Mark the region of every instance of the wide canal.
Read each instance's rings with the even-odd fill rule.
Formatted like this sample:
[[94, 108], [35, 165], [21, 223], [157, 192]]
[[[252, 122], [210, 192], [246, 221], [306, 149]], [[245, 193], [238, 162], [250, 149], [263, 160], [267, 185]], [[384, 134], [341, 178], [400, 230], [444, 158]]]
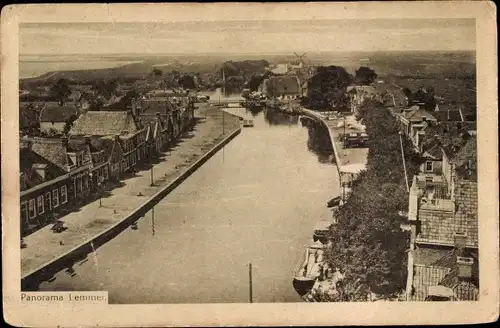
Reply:
[[254, 121], [254, 127], [242, 129], [242, 133], [227, 145], [155, 207], [154, 224], [150, 212], [137, 223], [137, 231], [129, 228], [92, 254], [84, 261], [73, 266], [74, 272], [60, 271], [52, 281], [41, 283], [40, 290], [81, 291], [104, 290], [109, 291], [109, 303], [222, 303], [226, 302], [245, 303], [249, 301], [249, 286], [248, 263], [253, 265], [253, 302], [301, 302], [292, 285], [292, 275], [306, 244], [311, 243], [313, 227], [317, 221], [332, 214], [326, 206], [328, 199], [339, 195], [337, 170], [328, 157], [328, 152], [317, 140], [317, 134], [302, 125], [298, 117], [291, 117], [268, 110], [253, 114], [242, 108], [232, 108], [226, 110]]

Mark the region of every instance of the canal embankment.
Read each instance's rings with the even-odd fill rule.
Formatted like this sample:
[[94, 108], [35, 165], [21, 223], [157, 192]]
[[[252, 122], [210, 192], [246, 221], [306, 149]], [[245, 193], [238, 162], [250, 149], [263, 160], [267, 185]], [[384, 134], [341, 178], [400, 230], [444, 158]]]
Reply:
[[[334, 154], [335, 161], [339, 175], [340, 176], [344, 173], [352, 173], [357, 169], [365, 167], [367, 162], [368, 148], [348, 148], [344, 147], [341, 135], [352, 132], [359, 132], [363, 130], [359, 125], [355, 124], [353, 116], [328, 116], [312, 110], [302, 108], [301, 113], [303, 115], [311, 118], [321, 123], [327, 128], [330, 138]], [[354, 124], [349, 124], [350, 121]]]
[[136, 176], [124, 181], [122, 187], [111, 190], [108, 197], [101, 199], [102, 207], [97, 200], [62, 218], [68, 229], [60, 233], [53, 233], [48, 226], [26, 237], [27, 248], [21, 249], [21, 273], [23, 290], [35, 289], [41, 281], [49, 280], [57, 272], [71, 267], [75, 263], [84, 259], [97, 248], [113, 238], [147, 213], [160, 201], [178, 186], [218, 151], [239, 134], [241, 130], [239, 117], [210, 106], [202, 106], [196, 113], [198, 123], [193, 130], [184, 134], [178, 145], [166, 153], [163, 160], [152, 167], [154, 185], [151, 184], [151, 170], [137, 172]]

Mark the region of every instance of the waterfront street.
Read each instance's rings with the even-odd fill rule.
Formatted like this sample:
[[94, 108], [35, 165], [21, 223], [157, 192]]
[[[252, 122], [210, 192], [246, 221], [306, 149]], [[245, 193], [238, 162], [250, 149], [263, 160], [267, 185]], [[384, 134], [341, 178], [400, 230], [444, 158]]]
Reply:
[[[21, 250], [21, 276], [25, 275], [110, 227], [136, 208], [147, 199], [182, 173], [187, 167], [193, 163], [216, 144], [223, 139], [222, 118], [220, 110], [212, 107], [202, 106], [196, 113], [198, 123], [192, 131], [187, 132], [171, 150], [164, 153], [163, 159], [155, 165], [153, 170], [155, 186], [151, 187], [151, 170], [140, 170], [134, 176], [122, 181], [123, 186], [110, 190], [102, 200], [102, 207], [99, 206], [99, 199], [87, 204], [76, 211], [70, 213], [62, 218], [68, 229], [60, 233], [51, 232], [51, 224], [23, 238], [28, 247]], [[224, 127], [225, 136], [239, 127], [239, 119], [225, 114]], [[139, 192], [144, 196], [138, 196]]]

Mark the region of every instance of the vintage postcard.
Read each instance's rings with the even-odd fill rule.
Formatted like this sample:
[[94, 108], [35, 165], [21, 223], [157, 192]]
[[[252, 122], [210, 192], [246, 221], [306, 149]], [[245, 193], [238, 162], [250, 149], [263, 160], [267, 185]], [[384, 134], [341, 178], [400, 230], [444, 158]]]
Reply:
[[1, 13], [2, 76], [1, 93], [2, 198], [4, 315], [10, 325], [35, 327], [154, 326], [445, 324], [491, 322], [499, 317], [497, 102], [496, 8], [492, 2], [407, 2], [353, 3], [61, 4], [4, 6]]

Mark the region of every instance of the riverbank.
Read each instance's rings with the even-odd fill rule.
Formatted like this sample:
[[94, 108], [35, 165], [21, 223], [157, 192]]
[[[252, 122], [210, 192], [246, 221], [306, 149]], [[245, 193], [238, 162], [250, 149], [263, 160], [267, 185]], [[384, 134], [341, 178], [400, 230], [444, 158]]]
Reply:
[[[339, 176], [345, 173], [353, 173], [353, 169], [366, 167], [368, 152], [368, 148], [343, 148], [343, 141], [338, 137], [345, 133], [356, 132], [360, 132], [364, 130], [354, 124], [354, 116], [347, 116], [345, 120], [345, 124], [353, 123], [350, 127], [343, 128], [344, 121], [344, 117], [340, 116], [329, 116], [325, 114], [314, 111], [308, 109], [302, 108], [302, 114], [320, 121], [328, 128], [334, 153], [335, 161], [338, 170]], [[341, 126], [338, 125], [342, 122]]]
[[[240, 131], [240, 122], [239, 118], [228, 113], [223, 114], [220, 110], [210, 106], [202, 106], [195, 113], [198, 123], [192, 131], [186, 133], [175, 147], [166, 153], [162, 161], [153, 167], [154, 186], [151, 186], [150, 170], [139, 171], [135, 176], [124, 181], [122, 187], [111, 190], [109, 197], [102, 199], [102, 206], [99, 206], [99, 199], [83, 207], [77, 212], [73, 212], [62, 218], [65, 222], [68, 229], [60, 234], [53, 233], [48, 226], [28, 236], [24, 240], [28, 247], [21, 250], [21, 277], [25, 278], [37, 274], [50, 277], [54, 270], [59, 271], [64, 268], [53, 264], [61, 261], [63, 257], [67, 258], [86, 246], [97, 247], [104, 242], [102, 238], [110, 240], [113, 236], [107, 235], [110, 229], [123, 230], [128, 225], [122, 226], [122, 222], [130, 223], [137, 219], [150, 209], [145, 205], [153, 200], [157, 202], [193, 172], [219, 149]], [[89, 243], [99, 236], [103, 236], [96, 244]], [[57, 268], [43, 270], [50, 263]], [[75, 255], [83, 255], [87, 250]]]

